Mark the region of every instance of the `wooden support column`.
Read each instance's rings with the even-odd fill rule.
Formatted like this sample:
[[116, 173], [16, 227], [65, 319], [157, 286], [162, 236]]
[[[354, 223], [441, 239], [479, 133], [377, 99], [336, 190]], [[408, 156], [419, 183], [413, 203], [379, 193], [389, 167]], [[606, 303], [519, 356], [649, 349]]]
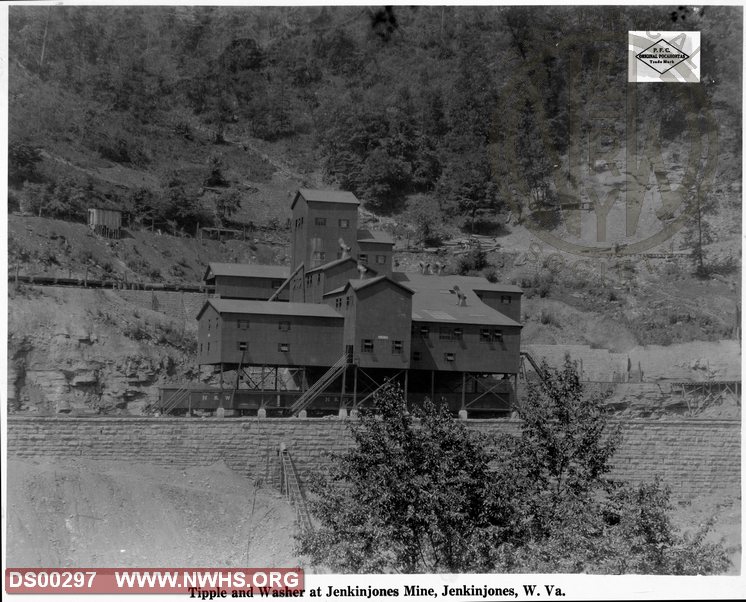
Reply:
[[435, 402], [435, 371], [431, 369], [431, 401]]
[[358, 367], [355, 363], [353, 373], [353, 407], [356, 408], [357, 406], [357, 396], [358, 374]]
[[345, 407], [344, 402], [344, 397], [346, 390], [346, 378], [347, 368], [346, 365], [342, 373], [341, 398], [340, 396], [340, 408], [344, 408]]
[[223, 364], [221, 361], [220, 366], [220, 389], [222, 390], [224, 385], [223, 376]]
[[404, 374], [404, 397], [405, 403], [407, 402], [408, 394], [408, 374], [409, 370], [407, 369]]
[[465, 409], [465, 405], [466, 383], [466, 373], [462, 371], [462, 381], [461, 402], [461, 410]]

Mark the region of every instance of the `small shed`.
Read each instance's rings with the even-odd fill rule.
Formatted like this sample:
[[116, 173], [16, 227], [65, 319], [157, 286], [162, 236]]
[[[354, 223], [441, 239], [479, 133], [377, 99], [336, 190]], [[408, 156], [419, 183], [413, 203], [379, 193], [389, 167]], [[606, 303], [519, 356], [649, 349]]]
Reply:
[[88, 208], [88, 225], [96, 234], [110, 238], [120, 238], [121, 234], [121, 230], [122, 212], [119, 210], [99, 208]]

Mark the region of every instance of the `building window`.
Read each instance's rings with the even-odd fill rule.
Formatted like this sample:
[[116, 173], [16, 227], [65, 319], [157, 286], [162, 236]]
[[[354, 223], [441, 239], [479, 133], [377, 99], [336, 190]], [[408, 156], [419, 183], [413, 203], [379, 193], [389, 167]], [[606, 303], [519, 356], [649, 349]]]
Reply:
[[461, 328], [454, 328], [453, 330], [453, 334], [454, 340], [461, 340], [463, 337], [463, 329]]
[[248, 347], [248, 343], [245, 341], [238, 341], [237, 343], [237, 347], [239, 351], [246, 351]]
[[502, 342], [503, 338], [503, 334], [501, 330], [480, 329], [480, 342]]
[[376, 255], [376, 264], [382, 265], [386, 263], [386, 256], [384, 255]]
[[289, 344], [287, 343], [279, 343], [278, 346], [278, 351], [284, 353], [289, 352]]
[[291, 325], [290, 321], [280, 321], [278, 325], [280, 331], [284, 331], [285, 332], [290, 331], [291, 327]]
[[363, 339], [362, 342], [362, 351], [368, 353], [372, 353], [374, 349], [374, 343], [372, 339]]
[[318, 226], [325, 226], [326, 224], [326, 218], [320, 217], [316, 217], [315, 220], [315, 225]]
[[345, 229], [349, 228], [349, 219], [339, 219], [339, 226], [340, 228]]
[[207, 330], [210, 331], [211, 329], [211, 320], [208, 320], [207, 326], [208, 326]]
[[417, 351], [414, 351], [412, 354], [412, 360], [415, 361], [420, 361], [421, 359], [421, 352]]
[[368, 262], [368, 258], [367, 254], [362, 254], [361, 252], [358, 257], [359, 262], [363, 264], [367, 264]]
[[313, 253], [313, 258], [312, 256], [313, 261], [321, 262], [325, 261], [326, 254], [322, 251], [318, 251]]
[[346, 305], [349, 309], [350, 303], [350, 296], [347, 296], [346, 299]]
[[396, 341], [392, 341], [392, 354], [402, 354], [403, 350], [403, 343], [402, 341], [394, 340]]
[[247, 320], [243, 320], [239, 319], [237, 323], [237, 325], [238, 329], [242, 329], [244, 330], [249, 329], [249, 321]]
[[203, 345], [204, 344], [200, 343], [200, 355], [203, 351]]
[[421, 326], [419, 330], [421, 338], [428, 338], [429, 336], [429, 327], [427, 326]]
[[208, 342], [207, 345], [207, 351], [209, 354], [210, 348], [210, 342]]
[[441, 327], [439, 332], [439, 336], [440, 340], [453, 340], [454, 338], [453, 333], [451, 328], [447, 327]]
[[501, 303], [504, 304], [511, 304], [512, 300], [512, 297], [507, 295], [502, 295], [501, 298]]
[[444, 356], [445, 361], [450, 362], [454, 362], [455, 360], [455, 354], [453, 353], [445, 353]]

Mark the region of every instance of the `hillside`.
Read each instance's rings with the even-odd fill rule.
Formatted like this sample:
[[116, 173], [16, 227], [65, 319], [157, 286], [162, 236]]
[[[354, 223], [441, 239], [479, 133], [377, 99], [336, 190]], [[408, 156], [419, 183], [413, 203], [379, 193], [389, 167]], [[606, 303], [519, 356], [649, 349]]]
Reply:
[[[742, 13], [734, 6], [685, 11], [686, 21], [661, 8], [409, 7], [376, 10], [363, 7], [12, 7], [9, 15], [9, 274], [108, 280], [116, 289], [90, 290], [11, 285], [9, 303], [9, 355], [12, 408], [52, 413], [63, 398], [75, 411], [140, 412], [163, 384], [211, 382], [194, 364], [194, 318], [203, 297], [129, 290], [147, 283], [199, 284], [209, 261], [286, 264], [290, 199], [299, 186], [350, 189], [362, 200], [363, 225], [394, 234], [398, 269], [416, 272], [419, 262], [445, 262], [447, 271], [480, 273], [524, 288], [523, 343], [588, 345], [622, 353], [636, 346], [733, 338], [740, 315], [741, 132], [741, 64], [723, 57], [740, 56]], [[657, 134], [671, 187], [682, 192], [693, 124], [706, 131], [705, 115], [718, 127], [707, 133], [707, 152], [717, 150], [716, 168], [702, 205], [702, 223], [689, 218], [681, 229], [641, 254], [626, 255], [624, 203], [612, 205], [606, 241], [601, 241], [597, 210], [580, 212], [584, 242], [601, 253], [578, 256], [547, 242], [547, 235], [569, 240], [559, 207], [568, 200], [587, 204], [589, 181], [603, 201], [624, 181], [614, 170], [626, 154], [624, 97], [599, 95], [598, 90], [625, 90], [626, 31], [639, 29], [702, 30], [702, 80], [695, 105], [654, 85], [638, 88], [636, 129]], [[592, 38], [600, 24], [613, 32], [610, 55], [586, 55], [576, 80], [567, 79], [573, 43]], [[84, 224], [89, 206], [123, 210], [124, 237], [113, 241], [96, 236]], [[644, 237], [672, 221], [653, 178], [638, 228]], [[564, 176], [573, 145], [593, 148], [606, 159], [583, 168], [581, 183]], [[195, 235], [207, 226], [226, 226], [247, 235], [221, 241]], [[569, 131], [571, 91], [582, 108], [578, 131]], [[604, 109], [610, 123], [596, 128], [592, 111]], [[541, 101], [533, 101], [527, 81], [534, 85]]]

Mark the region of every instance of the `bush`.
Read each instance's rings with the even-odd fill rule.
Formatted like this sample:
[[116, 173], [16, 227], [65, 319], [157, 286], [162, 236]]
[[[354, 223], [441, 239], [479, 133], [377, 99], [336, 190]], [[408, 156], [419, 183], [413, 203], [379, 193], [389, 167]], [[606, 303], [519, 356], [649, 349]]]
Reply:
[[399, 389], [390, 382], [375, 396], [375, 410], [349, 425], [355, 445], [346, 453], [335, 457], [329, 473], [315, 482], [310, 506], [319, 526], [298, 536], [300, 553], [333, 572], [569, 572], [670, 574], [721, 574], [729, 565], [723, 545], [705, 543], [706, 527], [692, 537], [680, 536], [670, 521], [669, 491], [658, 481], [637, 486], [613, 482], [607, 477], [620, 433], [608, 427], [600, 396], [585, 394], [575, 366], [568, 357], [563, 368], [553, 369], [543, 364], [544, 381], [529, 384], [528, 397], [517, 409], [522, 420], [520, 436], [504, 435], [492, 441], [451, 418], [447, 408], [428, 401], [409, 412]]
[[479, 248], [475, 248], [459, 258], [457, 265], [457, 271], [459, 275], [464, 275], [487, 268], [490, 264], [487, 260], [487, 256], [485, 252]]

